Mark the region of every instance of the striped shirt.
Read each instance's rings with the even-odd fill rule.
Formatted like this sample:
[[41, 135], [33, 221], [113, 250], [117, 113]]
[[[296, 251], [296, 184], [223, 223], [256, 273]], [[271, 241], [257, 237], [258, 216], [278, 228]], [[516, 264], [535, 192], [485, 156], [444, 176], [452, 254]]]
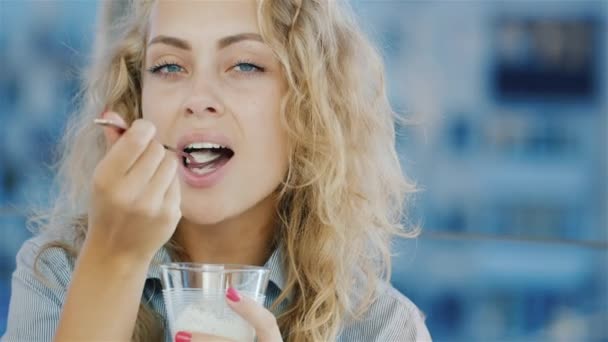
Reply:
[[[6, 342], [52, 341], [60, 317], [60, 313], [74, 266], [74, 261], [66, 252], [59, 248], [51, 248], [42, 253], [36, 265], [38, 274], [34, 273], [34, 261], [41, 247], [49, 240], [40, 235], [25, 242], [17, 256], [17, 266], [12, 277], [12, 288], [6, 333], [0, 340]], [[378, 298], [362, 318], [343, 327], [338, 337], [338, 342], [363, 341], [377, 341], [381, 342], [402, 341], [430, 341], [431, 337], [425, 325], [423, 315], [411, 301], [387, 283], [381, 283], [378, 289]], [[149, 269], [141, 300], [148, 302], [151, 307], [163, 317], [167, 318], [161, 290], [159, 264], [169, 262], [170, 258], [166, 250], [162, 249], [155, 255]], [[265, 307], [269, 308], [280, 293], [285, 284], [282, 254], [278, 248], [271, 256], [265, 266], [270, 269], [270, 280], [266, 295]], [[281, 304], [277, 310], [276, 314], [288, 304]], [[172, 341], [167, 329], [166, 341]]]

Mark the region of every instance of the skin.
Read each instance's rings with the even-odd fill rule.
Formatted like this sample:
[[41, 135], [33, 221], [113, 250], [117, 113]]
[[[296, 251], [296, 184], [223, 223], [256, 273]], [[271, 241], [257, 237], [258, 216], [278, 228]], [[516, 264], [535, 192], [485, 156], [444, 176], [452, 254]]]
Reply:
[[[136, 120], [123, 135], [110, 127], [103, 128], [109, 150], [95, 170], [89, 218], [89, 230], [76, 264], [55, 338], [56, 341], [101, 340], [128, 341], [131, 337], [149, 264], [156, 251], [174, 235], [193, 262], [234, 263], [263, 265], [271, 252], [275, 226], [274, 210], [276, 202], [274, 192], [282, 180], [287, 168], [286, 138], [279, 121], [280, 100], [287, 89], [280, 66], [269, 47], [260, 41], [254, 1], [160, 1], [154, 5], [149, 24], [148, 42], [143, 73], [142, 119]], [[235, 155], [227, 166], [224, 177], [211, 188], [193, 188], [183, 181], [177, 156], [163, 149], [161, 143], [176, 146], [179, 137], [192, 131], [220, 133], [228, 138]], [[273, 315], [254, 301], [243, 296], [239, 301], [226, 300], [230, 306], [254, 326], [259, 341], [272, 342], [282, 340]], [[216, 337], [193, 334], [194, 341], [214, 341]], [[106, 112], [103, 117], [121, 122], [120, 113]], [[176, 40], [158, 39], [153, 45], [149, 42], [161, 36], [178, 38], [181, 46], [176, 46]]]
[[158, 40], [158, 36], [175, 37], [190, 46], [187, 50], [162, 41], [148, 45], [145, 60], [145, 69], [166, 65], [155, 74], [144, 70], [142, 101], [144, 117], [157, 127], [159, 139], [175, 146], [179, 136], [192, 131], [221, 133], [228, 138], [235, 153], [226, 175], [219, 184], [207, 189], [192, 188], [181, 179], [183, 217], [178, 228], [178, 240], [186, 249], [194, 261], [263, 264], [269, 255], [268, 242], [273, 235], [275, 198], [271, 195], [282, 180], [287, 168], [286, 138], [279, 121], [279, 105], [286, 88], [280, 65], [267, 45], [255, 39], [246, 39], [227, 45], [218, 46], [223, 39], [244, 33], [259, 34], [254, 1], [202, 1], [186, 2], [160, 1], [151, 13], [148, 41]]

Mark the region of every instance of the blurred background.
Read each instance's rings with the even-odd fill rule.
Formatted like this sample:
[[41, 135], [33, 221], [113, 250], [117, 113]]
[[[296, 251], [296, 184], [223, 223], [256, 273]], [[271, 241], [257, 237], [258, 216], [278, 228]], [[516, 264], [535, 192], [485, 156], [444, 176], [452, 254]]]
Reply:
[[[437, 341], [608, 341], [608, 87], [608, 0], [460, 1], [350, 0], [363, 25], [384, 54], [391, 101], [396, 109], [407, 117], [408, 124], [399, 126], [398, 148], [405, 171], [422, 189], [411, 204], [411, 221], [423, 224], [423, 234], [416, 241], [396, 241], [393, 283], [424, 311], [431, 334]], [[38, 1], [0, 0], [0, 271], [0, 336], [5, 329], [11, 279], [17, 249], [31, 235], [26, 228], [26, 218], [32, 208], [47, 207], [52, 199], [52, 163], [55, 159], [54, 149], [74, 104], [80, 72], [90, 60], [100, 2], [89, 0]]]

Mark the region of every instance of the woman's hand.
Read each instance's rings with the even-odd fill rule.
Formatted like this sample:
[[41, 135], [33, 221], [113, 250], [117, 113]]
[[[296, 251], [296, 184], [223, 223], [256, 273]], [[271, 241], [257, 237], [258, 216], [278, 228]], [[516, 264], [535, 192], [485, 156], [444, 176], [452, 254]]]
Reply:
[[[226, 300], [228, 304], [235, 312], [252, 325], [256, 333], [258, 342], [282, 342], [282, 338], [276, 319], [272, 313], [263, 307], [263, 306], [247, 296], [241, 296], [235, 289], [229, 288], [226, 294]], [[175, 342], [236, 342], [229, 339], [206, 334], [181, 331], [176, 334], [175, 338]]]
[[[153, 139], [157, 131], [149, 121], [137, 120], [124, 133], [113, 128], [104, 128], [108, 151], [98, 164], [93, 175], [88, 232], [77, 260], [66, 297], [63, 303], [62, 312], [55, 336], [55, 341], [128, 341], [132, 336], [148, 268], [154, 253], [171, 237], [181, 216], [179, 183], [176, 174], [177, 162], [175, 156], [165, 151], [161, 144]], [[117, 113], [107, 113], [103, 118], [125, 124]]]
[[[166, 152], [161, 143], [155, 140], [156, 130], [153, 124], [145, 120], [137, 120], [123, 133], [112, 127], [105, 127], [104, 132], [108, 148], [106, 155], [98, 164], [94, 173], [88, 232], [85, 245], [110, 256], [129, 257], [129, 260], [150, 260], [154, 254], [172, 235], [181, 216], [180, 207], [180, 192], [177, 174], [177, 159], [174, 154]], [[102, 117], [124, 124], [124, 120], [116, 113], [108, 112]]]

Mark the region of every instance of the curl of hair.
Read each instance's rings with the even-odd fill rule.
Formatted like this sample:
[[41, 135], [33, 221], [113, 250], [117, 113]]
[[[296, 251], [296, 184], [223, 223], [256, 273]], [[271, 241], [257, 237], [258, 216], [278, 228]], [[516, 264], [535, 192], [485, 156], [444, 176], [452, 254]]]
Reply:
[[[405, 230], [402, 225], [406, 195], [415, 192], [415, 186], [403, 176], [395, 148], [394, 114], [387, 100], [382, 59], [360, 30], [346, 4], [336, 0], [258, 0], [259, 31], [283, 66], [288, 86], [281, 108], [281, 121], [287, 133], [290, 152], [288, 172], [279, 190], [279, 245], [286, 257], [286, 285], [275, 304], [291, 298], [288, 307], [277, 319], [284, 338], [290, 341], [324, 341], [335, 340], [341, 328], [362, 315], [374, 301], [378, 282], [390, 277], [390, 241], [393, 236], [416, 237], [418, 229]], [[60, 246], [76, 257], [86, 234], [91, 174], [106, 150], [103, 137], [92, 121], [105, 107], [124, 114], [128, 123], [141, 116], [141, 77], [148, 17], [153, 1], [134, 1], [130, 14], [113, 25], [116, 37], [109, 37], [89, 70], [81, 107], [68, 128], [63, 145], [65, 151], [58, 171], [61, 193], [50, 213], [38, 220], [42, 229], [57, 236], [57, 242], [46, 247]], [[142, 301], [133, 334], [134, 341], [161, 341], [164, 335], [163, 319]], [[172, 256], [180, 256], [180, 247], [170, 240], [167, 246]]]

